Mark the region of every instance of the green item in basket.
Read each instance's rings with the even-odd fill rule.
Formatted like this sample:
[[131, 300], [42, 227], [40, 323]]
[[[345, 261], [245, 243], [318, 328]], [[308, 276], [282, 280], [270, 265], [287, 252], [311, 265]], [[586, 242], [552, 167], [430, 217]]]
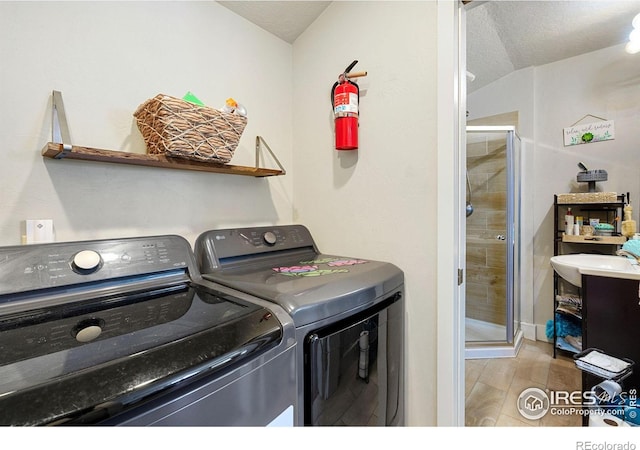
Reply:
[[183, 100], [201, 106], [205, 106], [203, 102], [198, 99], [192, 92], [189, 91], [184, 95]]

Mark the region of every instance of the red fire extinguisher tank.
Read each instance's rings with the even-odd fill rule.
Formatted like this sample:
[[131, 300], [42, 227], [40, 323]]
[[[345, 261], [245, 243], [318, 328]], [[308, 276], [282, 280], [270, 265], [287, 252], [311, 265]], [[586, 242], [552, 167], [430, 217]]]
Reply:
[[345, 80], [337, 86], [334, 91], [334, 106], [335, 128], [335, 146], [337, 150], [353, 150], [358, 148], [358, 109], [359, 95], [357, 85], [347, 80]]
[[[334, 111], [335, 139], [335, 148], [338, 150], [354, 150], [358, 148], [359, 94], [359, 89], [356, 83], [349, 80], [349, 71], [357, 64], [357, 60], [351, 63], [333, 86], [331, 94], [331, 98]], [[366, 72], [355, 74], [351, 76], [365, 76]]]

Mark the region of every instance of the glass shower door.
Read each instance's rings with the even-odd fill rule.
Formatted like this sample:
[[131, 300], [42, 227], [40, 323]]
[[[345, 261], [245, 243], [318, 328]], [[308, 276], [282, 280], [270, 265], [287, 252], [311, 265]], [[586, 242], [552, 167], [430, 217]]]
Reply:
[[472, 212], [467, 218], [466, 247], [467, 260], [466, 295], [466, 343], [503, 344], [512, 344], [519, 330], [520, 302], [519, 288], [520, 268], [520, 147], [520, 141], [513, 126], [497, 127], [493, 126], [471, 127], [467, 128], [467, 153], [468, 201], [472, 206]]

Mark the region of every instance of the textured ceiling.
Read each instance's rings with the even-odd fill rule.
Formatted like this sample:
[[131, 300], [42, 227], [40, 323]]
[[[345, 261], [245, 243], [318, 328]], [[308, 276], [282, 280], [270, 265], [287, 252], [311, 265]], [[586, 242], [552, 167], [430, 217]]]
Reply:
[[[469, 93], [516, 70], [532, 66], [542, 65], [626, 42], [632, 29], [631, 20], [640, 10], [640, 0], [617, 1], [571, 0], [553, 1], [547, 0], [529, 1], [515, 0], [483, 1], [475, 0], [467, 3], [467, 69], [475, 75], [475, 80], [467, 85]], [[217, 1], [222, 5], [287, 42], [292, 43], [329, 5], [331, 1]]]
[[467, 69], [477, 77], [468, 87], [470, 92], [502, 77], [513, 71], [532, 66], [542, 65], [626, 42], [632, 29], [631, 21], [636, 14], [640, 13], [640, 1], [604, 1], [508, 1], [472, 2], [467, 7]]
[[217, 1], [222, 5], [260, 27], [289, 43], [293, 43], [298, 36], [322, 13], [331, 2], [327, 1]]

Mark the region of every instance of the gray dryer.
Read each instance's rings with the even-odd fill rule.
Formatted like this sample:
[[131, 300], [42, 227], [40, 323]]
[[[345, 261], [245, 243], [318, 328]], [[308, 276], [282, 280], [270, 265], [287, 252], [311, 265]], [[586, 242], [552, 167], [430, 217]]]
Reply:
[[387, 426], [404, 425], [404, 273], [392, 263], [325, 254], [319, 251], [308, 229], [301, 225], [210, 230], [200, 235], [196, 241], [195, 254], [203, 278], [232, 289], [279, 305], [292, 317], [296, 330], [298, 391], [300, 408], [296, 417], [296, 425], [318, 425]]

